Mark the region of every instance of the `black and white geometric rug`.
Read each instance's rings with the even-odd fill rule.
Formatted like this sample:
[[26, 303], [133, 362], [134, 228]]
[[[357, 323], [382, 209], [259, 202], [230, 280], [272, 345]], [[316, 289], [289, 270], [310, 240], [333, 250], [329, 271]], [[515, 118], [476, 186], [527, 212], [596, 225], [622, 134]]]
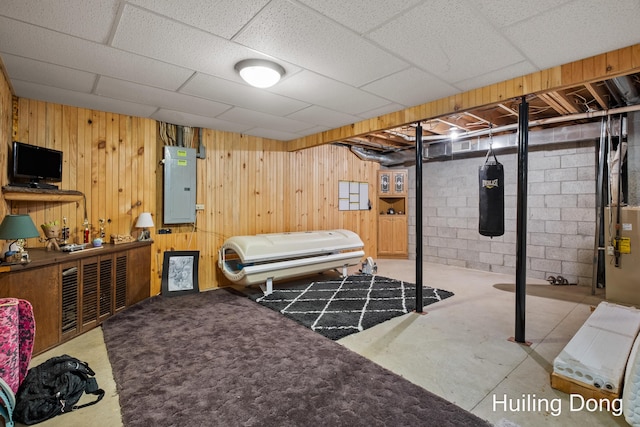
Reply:
[[[375, 275], [366, 275], [362, 274], [292, 286], [275, 290], [269, 295], [254, 294], [248, 296], [260, 304], [270, 308], [333, 340], [337, 340], [353, 333], [359, 332], [390, 319], [410, 312], [415, 309], [415, 284]], [[423, 307], [453, 296], [453, 293], [445, 290], [423, 286]]]

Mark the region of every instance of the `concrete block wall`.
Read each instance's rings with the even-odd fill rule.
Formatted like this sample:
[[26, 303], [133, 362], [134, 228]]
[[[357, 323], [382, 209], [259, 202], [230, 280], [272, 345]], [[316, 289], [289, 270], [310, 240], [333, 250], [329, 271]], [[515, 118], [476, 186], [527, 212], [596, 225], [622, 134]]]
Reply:
[[[528, 168], [527, 231], [527, 276], [541, 279], [561, 275], [573, 283], [590, 286], [592, 277], [595, 235], [596, 202], [595, 197], [596, 163], [595, 140], [558, 146], [530, 147]], [[478, 234], [478, 169], [484, 162], [484, 156], [471, 158], [423, 163], [423, 261], [515, 275], [516, 253], [517, 153], [498, 154], [498, 159], [505, 167], [505, 235], [492, 238]], [[415, 204], [415, 166], [409, 169], [409, 257], [415, 259], [416, 237]]]

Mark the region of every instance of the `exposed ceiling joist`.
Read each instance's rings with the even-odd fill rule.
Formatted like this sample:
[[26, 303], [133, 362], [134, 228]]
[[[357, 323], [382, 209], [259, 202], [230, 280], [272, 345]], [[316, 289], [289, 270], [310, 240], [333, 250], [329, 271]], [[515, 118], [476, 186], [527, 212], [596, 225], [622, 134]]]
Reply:
[[[545, 127], [549, 127], [567, 124], [563, 117], [580, 117], [580, 121], [589, 120], [590, 114], [597, 118], [611, 109], [609, 105], [614, 99], [625, 105], [638, 103], [638, 93], [640, 93], [640, 75], [627, 76], [623, 81], [599, 81], [560, 90], [537, 94], [529, 100], [529, 114], [531, 122]], [[452, 128], [460, 129], [463, 133], [460, 137], [475, 135], [479, 132], [492, 131], [494, 135], [513, 131], [518, 122], [517, 106], [520, 100], [512, 99], [495, 104], [422, 121], [423, 137], [430, 140], [448, 137]], [[383, 153], [414, 146], [415, 129], [408, 125], [403, 127], [376, 132], [374, 137], [358, 138], [370, 142], [369, 148]], [[401, 137], [401, 144], [396, 140]], [[351, 139], [354, 144], [358, 141]]]

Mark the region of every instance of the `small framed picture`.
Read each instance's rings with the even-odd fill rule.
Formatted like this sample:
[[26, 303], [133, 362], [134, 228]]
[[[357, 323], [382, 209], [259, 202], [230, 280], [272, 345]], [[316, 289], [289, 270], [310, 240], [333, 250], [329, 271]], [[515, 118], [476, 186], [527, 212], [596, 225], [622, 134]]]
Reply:
[[164, 256], [162, 275], [161, 292], [163, 296], [174, 296], [199, 292], [198, 277], [198, 273], [199, 251], [165, 251]]

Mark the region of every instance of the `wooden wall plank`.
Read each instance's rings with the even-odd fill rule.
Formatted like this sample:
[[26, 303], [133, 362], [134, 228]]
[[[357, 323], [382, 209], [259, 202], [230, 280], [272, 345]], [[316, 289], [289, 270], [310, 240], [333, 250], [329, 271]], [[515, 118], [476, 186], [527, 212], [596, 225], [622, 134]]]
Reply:
[[[4, 65], [0, 59], [0, 165], [8, 166], [10, 149], [14, 133], [14, 108], [19, 108], [19, 103], [14, 100], [11, 87], [5, 73], [6, 73]], [[9, 212], [9, 205], [6, 203], [0, 203], [0, 213], [3, 217]], [[0, 174], [0, 185], [4, 186], [8, 184], [9, 180], [8, 173]], [[5, 247], [1, 247], [6, 253]]]

